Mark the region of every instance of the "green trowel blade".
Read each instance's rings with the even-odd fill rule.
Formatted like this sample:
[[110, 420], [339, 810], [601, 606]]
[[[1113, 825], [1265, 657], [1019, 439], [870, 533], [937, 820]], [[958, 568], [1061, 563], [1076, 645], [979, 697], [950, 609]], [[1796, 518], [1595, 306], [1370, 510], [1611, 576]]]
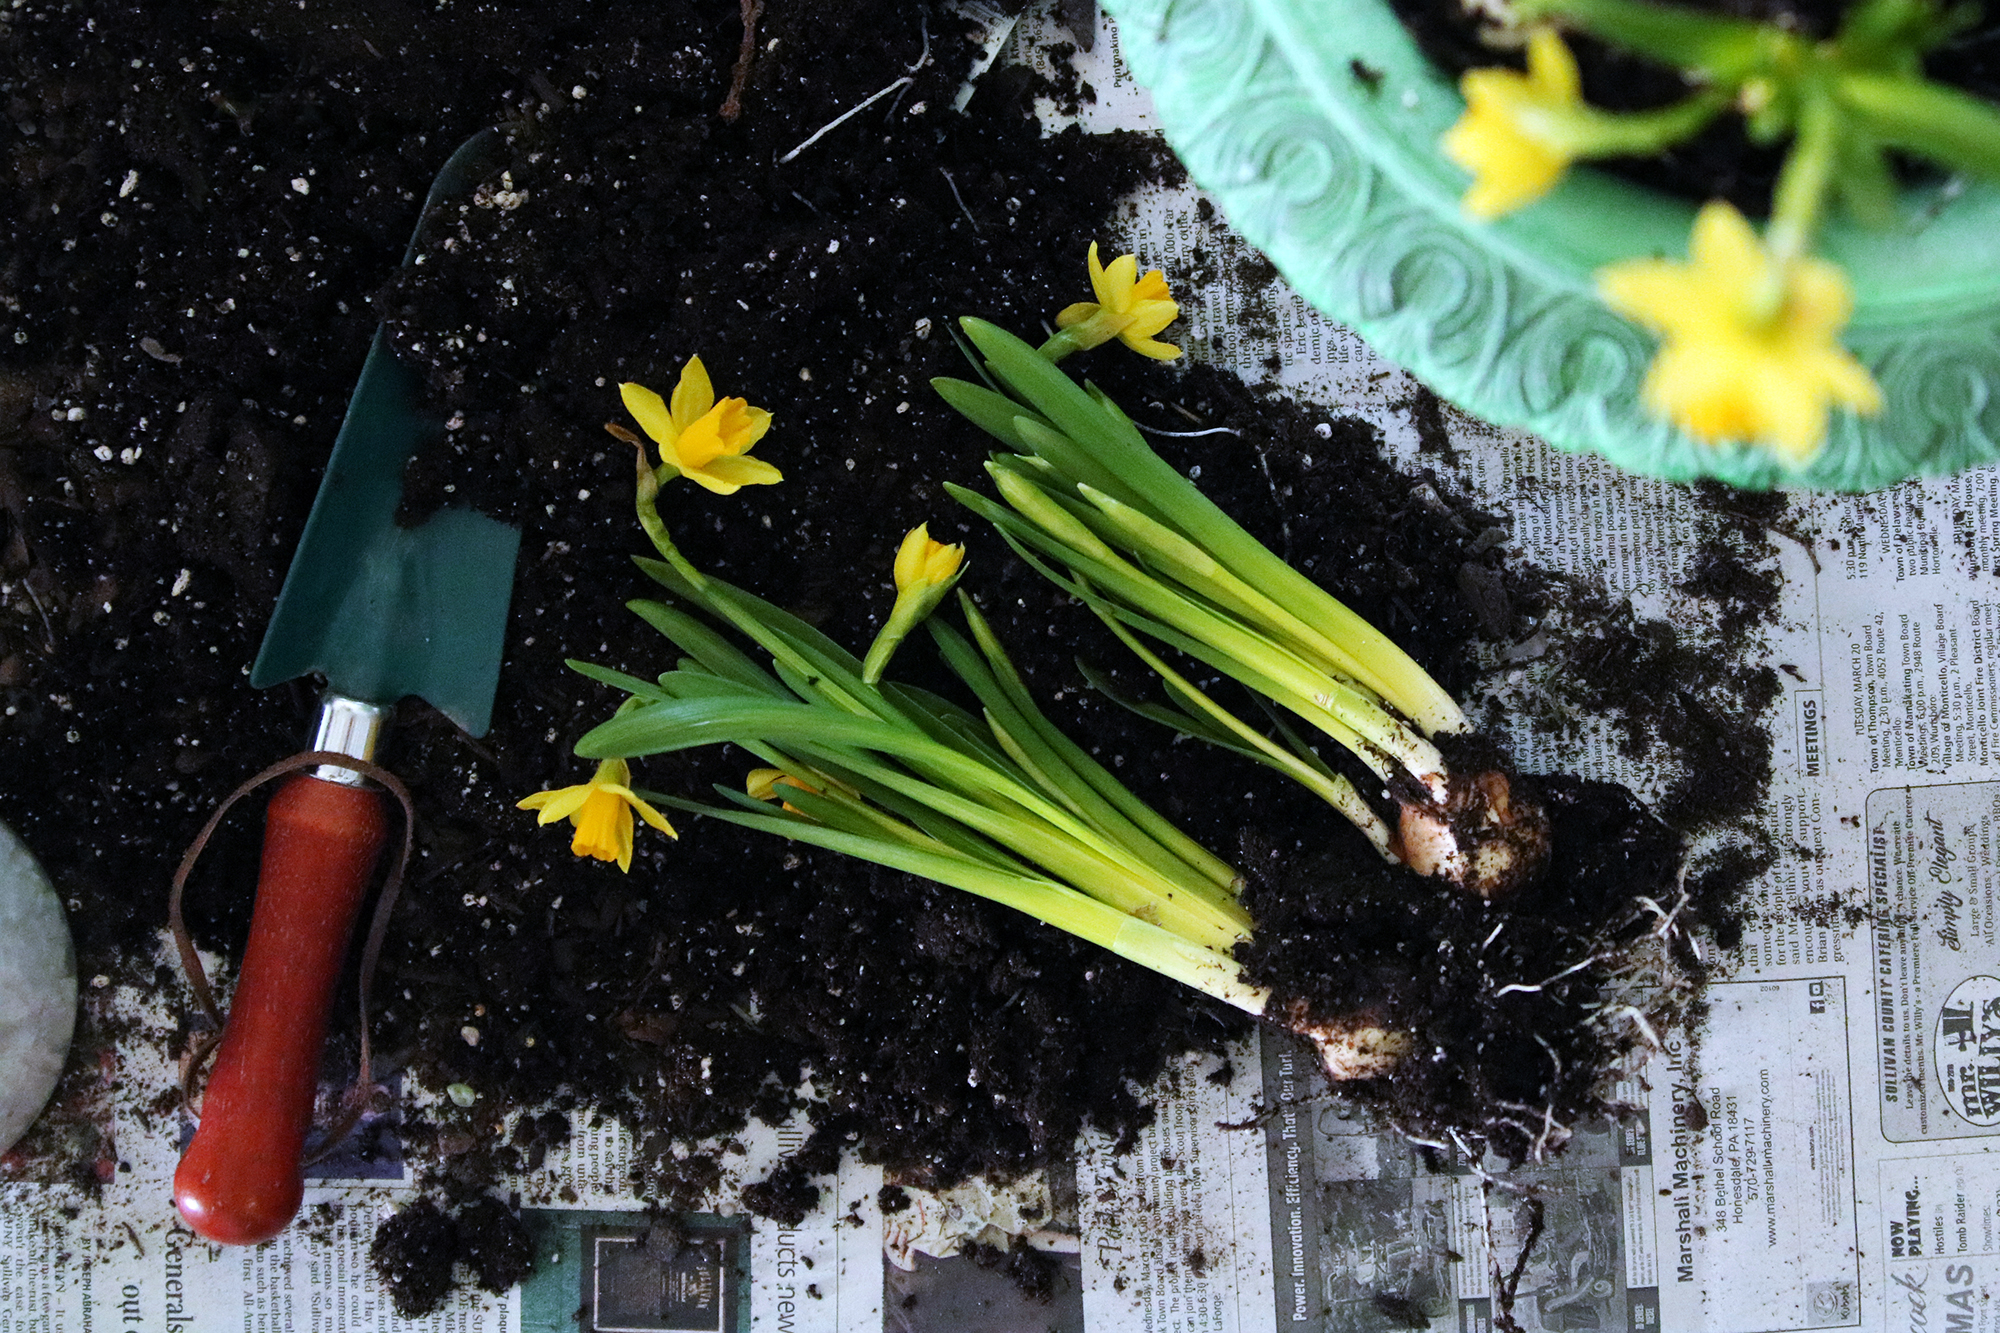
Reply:
[[[377, 331], [250, 678], [258, 688], [314, 671], [324, 674], [332, 691], [384, 705], [412, 693], [428, 701], [474, 737], [488, 730], [519, 540], [518, 530], [466, 509], [443, 509], [415, 528], [396, 524], [404, 466], [419, 449], [443, 435], [442, 423], [419, 402], [417, 376], [397, 360], [382, 331]], [[490, 131], [463, 147], [439, 175], [424, 216], [475, 176], [475, 164], [498, 140]]]

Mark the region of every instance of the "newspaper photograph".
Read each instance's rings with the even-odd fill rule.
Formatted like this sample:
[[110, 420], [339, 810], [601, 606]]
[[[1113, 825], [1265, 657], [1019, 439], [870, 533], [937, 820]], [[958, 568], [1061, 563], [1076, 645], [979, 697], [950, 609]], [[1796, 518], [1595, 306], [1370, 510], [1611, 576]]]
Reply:
[[[119, 1015], [127, 1035], [101, 1092], [105, 1165], [96, 1189], [0, 1182], [0, 1333], [339, 1333], [407, 1326], [439, 1333], [911, 1333], [1058, 1330], [1062, 1333], [1388, 1333], [1392, 1330], [1732, 1333], [1849, 1329], [1996, 1333], [2000, 1316], [2000, 942], [2000, 469], [1863, 496], [1796, 495], [1773, 551], [1783, 586], [1778, 616], [1758, 651], [1784, 684], [1771, 717], [1777, 761], [1762, 819], [1779, 853], [1747, 889], [1740, 940], [1705, 943], [1714, 975], [1694, 1026], [1664, 1033], [1622, 1086], [1623, 1118], [1578, 1126], [1561, 1150], [1517, 1168], [1391, 1132], [1329, 1092], [1306, 1046], [1266, 1030], [1227, 1054], [1191, 1057], [1146, 1092], [1158, 1115], [1128, 1150], [1087, 1133], [1066, 1170], [930, 1193], [845, 1156], [809, 1217], [787, 1229], [750, 1214], [736, 1192], [805, 1141], [803, 1122], [749, 1134], [703, 1212], [660, 1215], [632, 1196], [633, 1144], [616, 1122], [590, 1122], [509, 1189], [534, 1245], [530, 1276], [500, 1293], [462, 1287], [438, 1313], [406, 1322], [393, 1314], [368, 1258], [378, 1221], [415, 1194], [389, 1120], [369, 1161], [334, 1157], [312, 1169], [302, 1220], [269, 1244], [237, 1249], [206, 1244], [175, 1217], [170, 1184], [186, 1116], [163, 1103], [178, 1016], [114, 985], [88, 992], [86, 1003]], [[1505, 520], [1520, 556], [1671, 620], [1694, 553], [1688, 492], [1451, 413], [1451, 453], [1423, 459]], [[1272, 279], [1257, 292], [1238, 289], [1245, 246], [1191, 185], [1132, 198], [1118, 243], [1172, 274], [1198, 265], [1207, 277], [1183, 308], [1189, 352], [1378, 427], [1392, 453], [1416, 457], [1418, 425], [1399, 407], [1408, 377]], [[1094, 95], [1073, 113], [1043, 106], [1050, 127], [1151, 128], [1149, 102], [1125, 69], [1108, 20], [1086, 53], [1042, 10], [991, 16], [997, 62], [1071, 61]], [[973, 1252], [1021, 1238], [1051, 1259], [1054, 1282], [1035, 1299]], [[1606, 738], [1562, 765], [1646, 792], [1659, 776]], [[1506, 735], [1524, 772], [1556, 761], [1534, 731]], [[1526, 657], [1497, 674], [1532, 689], [1537, 664]]]

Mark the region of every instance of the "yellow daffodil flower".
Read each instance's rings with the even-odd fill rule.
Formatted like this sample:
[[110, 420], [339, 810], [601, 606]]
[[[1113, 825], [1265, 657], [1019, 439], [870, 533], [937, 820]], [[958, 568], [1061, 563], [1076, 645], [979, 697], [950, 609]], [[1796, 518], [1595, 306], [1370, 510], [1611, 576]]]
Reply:
[[892, 570], [897, 594], [889, 616], [869, 650], [863, 664], [863, 680], [870, 685], [878, 682], [891, 656], [909, 632], [930, 615], [955, 584], [963, 568], [964, 546], [936, 542], [929, 537], [927, 524], [921, 524], [907, 533], [899, 546]]
[[630, 769], [625, 760], [612, 758], [601, 762], [589, 783], [535, 793], [518, 802], [518, 808], [539, 810], [538, 824], [545, 825], [567, 816], [576, 829], [571, 849], [575, 855], [617, 862], [621, 871], [629, 872], [634, 846], [634, 810], [651, 826], [672, 838], [679, 836], [660, 812], [630, 789]]
[[1598, 272], [1598, 288], [1610, 307], [1661, 336], [1662, 344], [1643, 385], [1647, 408], [1704, 442], [1743, 441], [1766, 445], [1795, 465], [1811, 458], [1824, 440], [1830, 403], [1870, 415], [1881, 408], [1881, 392], [1870, 375], [1836, 340], [1852, 311], [1853, 298], [1846, 276], [1835, 264], [1808, 256], [1786, 259], [1773, 255], [1734, 206], [1717, 200], [1702, 208], [1691, 231], [1689, 263], [1644, 258], [1611, 265]]
[[1468, 108], [1440, 141], [1446, 156], [1476, 177], [1460, 202], [1467, 213], [1488, 220], [1540, 199], [1558, 183], [1579, 150], [1575, 130], [1592, 115], [1581, 99], [1577, 64], [1560, 36], [1550, 28], [1536, 28], [1529, 38], [1527, 75], [1508, 68], [1476, 68], [1463, 74], [1460, 87]]
[[893, 574], [898, 596], [918, 595], [947, 583], [958, 573], [964, 558], [963, 544], [943, 544], [929, 538], [926, 522], [911, 530], [900, 544], [894, 564]]
[[1041, 350], [1055, 360], [1071, 351], [1091, 348], [1116, 338], [1132, 350], [1153, 359], [1170, 360], [1180, 357], [1181, 349], [1154, 337], [1178, 317], [1178, 305], [1171, 297], [1164, 275], [1156, 269], [1139, 276], [1135, 255], [1122, 255], [1107, 268], [1100, 263], [1097, 244], [1092, 242], [1088, 254], [1090, 282], [1097, 301], [1071, 304], [1055, 317], [1059, 331]]
[[[687, 361], [669, 403], [652, 390], [630, 381], [619, 386], [624, 406], [660, 448], [662, 480], [682, 474], [714, 493], [728, 495], [747, 485], [773, 484], [783, 479], [778, 469], [760, 459], [748, 458], [748, 452], [768, 431], [772, 419], [769, 411], [749, 406], [744, 398], [715, 399], [710, 379], [698, 355]], [[606, 425], [613, 435], [636, 444], [637, 438], [621, 427]]]

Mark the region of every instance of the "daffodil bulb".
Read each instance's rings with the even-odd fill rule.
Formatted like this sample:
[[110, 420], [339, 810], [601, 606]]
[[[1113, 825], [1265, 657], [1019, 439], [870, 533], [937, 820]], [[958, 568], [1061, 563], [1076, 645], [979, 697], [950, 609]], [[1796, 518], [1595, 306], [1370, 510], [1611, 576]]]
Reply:
[[1552, 829], [1546, 812], [1538, 802], [1520, 797], [1506, 772], [1490, 770], [1468, 776], [1454, 773], [1447, 779], [1444, 800], [1401, 805], [1394, 848], [1400, 859], [1419, 875], [1438, 877], [1490, 901], [1510, 896], [1537, 878], [1546, 865], [1552, 848]]
[[1377, 1013], [1362, 1011], [1333, 1018], [1313, 1018], [1303, 1001], [1295, 1001], [1280, 1015], [1273, 1015], [1283, 1026], [1310, 1042], [1328, 1078], [1336, 1083], [1385, 1077], [1394, 1073], [1414, 1047], [1411, 1033], [1391, 1026]]

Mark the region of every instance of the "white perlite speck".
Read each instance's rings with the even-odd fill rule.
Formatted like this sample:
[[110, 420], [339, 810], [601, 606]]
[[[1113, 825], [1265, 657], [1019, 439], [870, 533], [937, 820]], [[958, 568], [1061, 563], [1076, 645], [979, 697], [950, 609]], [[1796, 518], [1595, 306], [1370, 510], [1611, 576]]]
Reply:
[[12, 1146], [42, 1109], [60, 1074], [73, 1034], [77, 989], [75, 960], [68, 927], [50, 881], [25, 846], [4, 824], [0, 824], [0, 1152]]

